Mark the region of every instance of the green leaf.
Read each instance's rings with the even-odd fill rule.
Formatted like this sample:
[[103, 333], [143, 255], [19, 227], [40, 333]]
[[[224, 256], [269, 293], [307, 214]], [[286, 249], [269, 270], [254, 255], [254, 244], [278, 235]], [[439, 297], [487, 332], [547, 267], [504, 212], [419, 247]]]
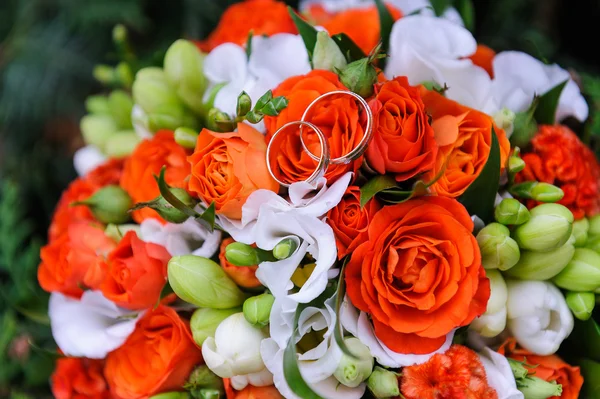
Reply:
[[258, 112], [252, 111], [250, 111], [247, 115], [246, 113], [245, 119], [249, 122], [254, 124], [258, 123], [264, 118], [264, 114]]
[[454, 6], [457, 10], [461, 16], [465, 26], [469, 31], [473, 31], [475, 22], [475, 11], [472, 0], [454, 0]]
[[254, 35], [253, 31], [251, 30], [250, 29], [246, 42], [246, 55], [248, 60], [249, 60], [252, 53], [252, 39]]
[[282, 96], [279, 96], [272, 99], [271, 102], [274, 106], [277, 111], [277, 112], [281, 112], [284, 109], [288, 107], [289, 101], [286, 97]]
[[568, 79], [563, 82], [557, 85], [541, 96], [540, 95], [538, 107], [535, 112], [535, 117], [536, 121], [540, 124], [544, 124], [551, 125], [555, 123], [555, 117], [557, 108], [559, 103], [559, 99], [561, 95], [563, 90], [568, 82]]
[[332, 36], [332, 38], [339, 48], [342, 53], [346, 58], [347, 62], [350, 63], [366, 57], [366, 55], [351, 38], [344, 33], [340, 33]]
[[410, 191], [394, 189], [388, 189], [381, 191], [381, 200], [391, 204], [395, 204], [405, 202], [411, 199], [416, 197], [425, 195], [429, 193], [428, 187], [430, 187], [437, 179], [437, 178], [430, 182], [428, 184], [421, 180], [416, 181], [413, 185], [413, 187]]
[[[390, 36], [394, 20], [392, 16], [386, 6], [383, 0], [375, 0], [379, 16], [380, 23], [381, 47], [381, 52], [387, 54], [389, 51]], [[384, 57], [380, 62], [381, 69], [384, 69], [386, 63], [386, 59]]]
[[459, 200], [469, 212], [470, 215], [478, 215], [486, 224], [492, 221], [494, 216], [494, 204], [499, 183], [501, 166], [500, 161], [500, 149], [497, 137], [495, 132], [492, 128], [492, 143], [486, 164], [478, 177], [468, 188]]
[[205, 225], [207, 224], [209, 228], [208, 228], [211, 233], [214, 229], [215, 225], [215, 202], [213, 201], [209, 206], [196, 220]]
[[269, 90], [259, 98], [255, 105], [253, 109], [255, 112], [259, 111], [273, 99], [273, 94], [271, 90]]
[[580, 359], [579, 364], [584, 380], [583, 391], [581, 397], [596, 399], [600, 398], [600, 363], [594, 361], [589, 359]]
[[375, 196], [378, 193], [384, 190], [393, 188], [397, 187], [397, 183], [393, 177], [388, 175], [379, 175], [369, 180], [365, 185], [360, 188], [360, 205], [362, 209], [369, 200]]
[[451, 0], [431, 0], [430, 2], [436, 16], [441, 16], [447, 9], [451, 4]]
[[317, 30], [296, 13], [293, 8], [288, 6], [288, 12], [296, 26], [300, 35], [302, 38], [306, 48], [309, 56], [309, 60], [313, 61], [312, 60], [313, 53], [317, 42]]
[[155, 176], [155, 180], [157, 181], [160, 193], [167, 202], [177, 209], [185, 214], [190, 217], [198, 218], [202, 216], [193, 209], [182, 202], [173, 194], [171, 192], [165, 180], [166, 167], [163, 166], [158, 177]]
[[340, 275], [336, 295], [336, 323], [334, 329], [334, 338], [338, 346], [344, 354], [350, 357], [358, 360], [358, 357], [353, 354], [347, 346], [344, 340], [343, 335], [343, 327], [341, 321], [341, 307], [344, 299], [345, 293], [345, 284], [344, 273], [346, 265], [350, 257], [346, 257], [344, 261], [340, 270]]
[[519, 147], [525, 148], [536, 133], [538, 128], [535, 118], [535, 114], [540, 102], [540, 97], [535, 96], [527, 111], [517, 113], [514, 122], [514, 131], [510, 138], [511, 145]]

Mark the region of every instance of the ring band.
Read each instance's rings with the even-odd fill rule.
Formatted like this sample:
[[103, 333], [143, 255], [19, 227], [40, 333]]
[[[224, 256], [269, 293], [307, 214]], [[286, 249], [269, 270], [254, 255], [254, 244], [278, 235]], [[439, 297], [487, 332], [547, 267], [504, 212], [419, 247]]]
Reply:
[[[327, 92], [314, 100], [306, 109], [301, 119], [302, 122], [306, 122], [306, 119], [312, 107], [321, 100], [327, 97], [335, 95], [349, 95], [355, 98], [361, 104], [365, 111], [367, 118], [367, 122], [363, 138], [356, 147], [346, 154], [330, 160], [330, 164], [347, 164], [359, 158], [365, 152], [373, 134], [373, 117], [372, 112], [366, 101], [359, 95], [351, 91], [343, 91], [339, 90], [337, 91]], [[320, 159], [307, 148], [303, 138], [303, 130], [301, 126], [300, 131], [300, 139], [303, 149], [312, 159], [317, 161]]]
[[[271, 147], [277, 141], [276, 139], [278, 135], [291, 126], [300, 125], [301, 129], [305, 126], [313, 130], [317, 135], [319, 139], [321, 147], [321, 156], [319, 157], [314, 156], [314, 158], [318, 163], [315, 170], [305, 181], [309, 183], [312, 183], [323, 177], [330, 163], [330, 153], [328, 143], [326, 137], [320, 129], [312, 123], [301, 120], [287, 123], [278, 129], [273, 135], [270, 140], [267, 147], [266, 154], [267, 167], [270, 174], [281, 186], [288, 187], [293, 183], [284, 182], [277, 177], [273, 171], [271, 164]], [[305, 151], [312, 156], [313, 154], [308, 151]]]

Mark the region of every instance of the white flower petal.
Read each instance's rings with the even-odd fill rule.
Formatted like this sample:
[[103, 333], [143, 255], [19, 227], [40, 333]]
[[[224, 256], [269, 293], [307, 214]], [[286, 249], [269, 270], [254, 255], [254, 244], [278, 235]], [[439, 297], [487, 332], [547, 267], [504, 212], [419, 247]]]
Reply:
[[516, 382], [509, 364], [506, 358], [502, 355], [486, 347], [479, 352], [477, 354], [485, 369], [488, 383], [491, 387], [495, 389], [498, 395], [498, 399], [523, 399], [524, 395], [517, 389]]
[[81, 148], [76, 151], [73, 158], [74, 166], [76, 171], [79, 176], [84, 176], [91, 171], [106, 161], [106, 157], [96, 146], [88, 145]]

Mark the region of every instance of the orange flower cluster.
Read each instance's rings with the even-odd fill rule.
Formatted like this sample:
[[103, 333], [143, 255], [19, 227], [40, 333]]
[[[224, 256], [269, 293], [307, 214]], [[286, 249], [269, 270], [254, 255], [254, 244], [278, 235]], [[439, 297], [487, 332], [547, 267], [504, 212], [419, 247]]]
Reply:
[[51, 389], [53, 394], [56, 399], [107, 399], [111, 398], [107, 383], [103, 374], [104, 361], [80, 358], [68, 358], [64, 357], [57, 360], [55, 369], [51, 377]]

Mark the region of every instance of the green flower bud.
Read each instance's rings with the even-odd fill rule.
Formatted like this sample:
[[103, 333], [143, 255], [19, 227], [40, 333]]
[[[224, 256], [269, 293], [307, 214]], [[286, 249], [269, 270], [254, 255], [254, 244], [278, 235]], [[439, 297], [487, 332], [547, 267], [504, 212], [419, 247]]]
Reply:
[[126, 233], [130, 231], [135, 231], [136, 235], [140, 236], [141, 228], [140, 230], [140, 225], [134, 224], [123, 224], [119, 225], [115, 224], [108, 224], [105, 229], [105, 235], [110, 238], [117, 242], [118, 242], [123, 238]]
[[342, 69], [339, 73], [340, 80], [347, 88], [365, 98], [370, 97], [374, 91], [374, 86], [377, 81], [377, 72], [370, 58], [364, 58], [348, 64], [344, 69]]
[[107, 97], [100, 95], [96, 95], [94, 96], [89, 96], [85, 101], [85, 106], [88, 113], [102, 115], [110, 115], [110, 110]]
[[567, 290], [583, 292], [588, 291], [593, 291], [600, 287], [600, 254], [586, 248], [577, 248], [572, 259], [567, 265], [552, 281], [559, 287]]
[[118, 158], [122, 158], [130, 155], [141, 141], [141, 138], [132, 130], [128, 130], [126, 131], [120, 131], [108, 138], [105, 144], [105, 149], [104, 153], [109, 157]]
[[224, 387], [223, 380], [215, 374], [205, 365], [202, 365], [195, 368], [190, 375], [186, 383], [186, 387], [193, 388], [208, 388], [215, 389], [224, 393]]
[[185, 392], [166, 392], [168, 393], [163, 393], [151, 396], [149, 399], [190, 399], [191, 397], [189, 393]]
[[203, 109], [203, 95], [207, 85], [207, 81], [203, 72], [203, 67], [204, 55], [192, 42], [181, 39], [176, 41], [170, 46], [165, 55], [164, 62], [164, 71], [167, 79], [170, 84], [175, 90], [180, 99], [191, 109], [197, 113], [201, 113]]
[[243, 313], [246, 320], [251, 324], [256, 327], [262, 328], [269, 324], [270, 313], [274, 302], [274, 296], [265, 292], [264, 294], [248, 298], [243, 305]]
[[585, 218], [581, 219], [573, 222], [573, 229], [572, 233], [575, 238], [575, 247], [584, 247], [588, 239], [588, 232], [590, 225], [589, 220]]
[[511, 238], [509, 229], [504, 225], [497, 223], [491, 223], [482, 229], [477, 235], [477, 239], [481, 252], [483, 266], [487, 269], [494, 269], [507, 270], [514, 266], [519, 261], [520, 255], [519, 245]]
[[368, 347], [362, 343], [359, 339], [353, 337], [344, 339], [346, 346], [355, 357], [356, 358], [351, 357], [346, 354], [343, 354], [339, 364], [333, 375], [339, 382], [348, 387], [353, 388], [357, 387], [370, 376], [373, 370], [374, 360]]
[[508, 169], [509, 173], [514, 174], [518, 173], [524, 169], [526, 165], [524, 160], [522, 158], [514, 156], [510, 156], [508, 162]]
[[600, 236], [600, 214], [597, 215], [589, 219], [589, 228], [588, 233], [590, 237], [593, 237]]
[[127, 39], [127, 30], [125, 26], [121, 24], [118, 24], [114, 26], [112, 34], [113, 34], [113, 41], [116, 43], [122, 43], [126, 41]]
[[133, 94], [134, 102], [140, 105], [146, 113], [158, 113], [168, 105], [178, 107], [182, 106], [174, 90], [169, 85], [162, 69], [155, 67], [142, 68], [137, 72], [133, 86]]
[[535, 376], [530, 376], [520, 382], [517, 385], [518, 390], [521, 391], [526, 399], [546, 399], [555, 396], [561, 396], [562, 392], [562, 385], [556, 383], [556, 381], [551, 382], [547, 382]]
[[592, 292], [567, 292], [565, 296], [566, 302], [569, 308], [577, 319], [584, 321], [589, 319], [595, 306], [595, 294]]
[[110, 223], [117, 224], [122, 224], [130, 220], [130, 216], [128, 211], [133, 202], [127, 192], [117, 185], [109, 185], [100, 189], [90, 197], [82, 201], [73, 202], [72, 206], [84, 205], [88, 207], [95, 217], [101, 222], [106, 224]]
[[514, 377], [517, 381], [525, 379], [529, 373], [529, 371], [524, 367], [523, 362], [518, 361], [507, 357], [506, 359], [508, 362]]
[[[161, 195], [160, 195], [153, 200], [146, 202], [138, 203], [130, 210], [133, 211], [147, 207], [154, 210], [165, 220], [172, 223], [183, 223], [190, 217], [172, 205]], [[195, 199], [188, 194], [186, 190], [179, 188], [169, 187], [169, 191], [178, 199], [192, 209], [197, 203], [196, 199]]]
[[588, 239], [585, 245], [585, 247], [594, 251], [600, 253], [600, 236], [597, 236], [593, 237], [588, 237]]
[[506, 132], [507, 136], [511, 134], [514, 128], [514, 122], [516, 117], [515, 113], [507, 108], [503, 108], [494, 115], [494, 120], [497, 125]]
[[110, 115], [105, 115], [91, 114], [83, 117], [80, 122], [80, 126], [84, 141], [87, 145], [93, 145], [97, 147], [103, 152], [107, 140], [118, 131], [118, 127]]
[[506, 198], [501, 201], [499, 205], [495, 209], [495, 219], [500, 223], [506, 225], [520, 225], [526, 222], [530, 219], [530, 213], [528, 209], [522, 204], [517, 200], [513, 198]]
[[274, 247], [273, 251], [273, 255], [276, 259], [281, 260], [289, 258], [296, 250], [298, 246], [296, 241], [290, 238], [286, 238], [281, 241]]
[[216, 108], [213, 108], [209, 110], [207, 117], [206, 126], [209, 130], [220, 132], [232, 132], [235, 128], [235, 122], [231, 120], [230, 116]]
[[236, 307], [229, 309], [222, 309], [200, 308], [195, 311], [192, 316], [190, 322], [190, 326], [194, 340], [198, 346], [202, 346], [203, 343], [209, 336], [214, 338], [216, 330], [220, 323], [228, 317], [241, 311], [241, 308]]
[[197, 399], [222, 399], [223, 395], [221, 391], [215, 389], [209, 388], [203, 388], [199, 389], [193, 389], [192, 392], [192, 396]]
[[183, 147], [187, 149], [194, 149], [196, 144], [199, 133], [192, 129], [184, 127], [178, 127], [174, 132], [174, 138], [176, 143]]
[[109, 86], [115, 84], [116, 79], [115, 70], [110, 66], [100, 64], [102, 65], [96, 65], [93, 70], [92, 74], [93, 74], [94, 78], [104, 85]]
[[341, 70], [347, 66], [347, 61], [339, 47], [326, 31], [319, 31], [317, 34], [317, 38], [312, 58], [313, 68], [316, 69], [327, 70], [333, 72], [337, 70]]
[[249, 95], [244, 91], [242, 91], [238, 97], [237, 101], [236, 112], [237, 116], [244, 116], [248, 114], [251, 110], [252, 108], [252, 101]]
[[133, 106], [133, 100], [127, 93], [121, 90], [115, 90], [108, 96], [108, 104], [112, 118], [120, 129], [130, 129], [133, 127], [131, 121], [131, 113]]
[[397, 374], [376, 365], [367, 381], [367, 385], [372, 394], [378, 399], [393, 397], [399, 396], [400, 392]]
[[531, 219], [527, 222], [517, 227], [513, 233], [513, 237], [522, 249], [526, 249], [536, 251], [549, 251], [561, 247], [568, 240], [571, 235], [572, 229], [572, 224], [574, 220], [572, 213], [564, 206], [557, 204], [543, 204], [536, 207], [531, 210]]
[[127, 88], [131, 88], [132, 84], [134, 80], [133, 72], [129, 64], [125, 62], [121, 62], [116, 66], [115, 71], [116, 78], [121, 85]]
[[260, 261], [257, 248], [251, 246], [243, 243], [238, 242], [234, 242], [226, 246], [225, 255], [228, 262], [236, 266], [251, 266], [258, 265]]
[[228, 276], [218, 264], [209, 259], [192, 255], [186, 255], [173, 257], [168, 263], [168, 280], [175, 293], [183, 300], [200, 307], [205, 307], [217, 309], [229, 309], [241, 305], [247, 297]]
[[573, 244], [575, 240], [572, 238], [560, 248], [546, 252], [522, 251], [519, 261], [515, 266], [506, 272], [507, 275], [516, 278], [530, 280], [547, 280], [552, 278], [561, 272], [565, 268], [572, 258], [575, 251]]
[[564, 192], [559, 188], [551, 184], [540, 182], [525, 182], [512, 186], [510, 189], [510, 193], [521, 198], [532, 199], [542, 202], [554, 203], [560, 200], [564, 197]]

